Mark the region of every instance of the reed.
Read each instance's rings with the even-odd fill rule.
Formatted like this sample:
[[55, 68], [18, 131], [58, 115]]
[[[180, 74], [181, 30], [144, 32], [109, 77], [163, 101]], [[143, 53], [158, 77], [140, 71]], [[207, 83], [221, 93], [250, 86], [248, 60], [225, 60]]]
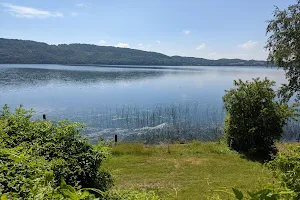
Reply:
[[[222, 107], [212, 106], [207, 106], [196, 103], [187, 105], [180, 104], [162, 105], [158, 105], [151, 109], [147, 109], [140, 107], [129, 105], [118, 106], [112, 109], [107, 107], [100, 113], [94, 112], [91, 113], [87, 116], [82, 115], [80, 120], [90, 121], [91, 122], [85, 131], [86, 135], [94, 140], [100, 135], [101, 135], [108, 139], [112, 139], [116, 133], [119, 137], [120, 141], [137, 142], [149, 143], [153, 144], [162, 143], [184, 142], [192, 140], [211, 141], [219, 140], [223, 135], [223, 121], [226, 113]], [[300, 133], [300, 124], [296, 121], [290, 121], [284, 128], [283, 141], [295, 141], [299, 139]]]

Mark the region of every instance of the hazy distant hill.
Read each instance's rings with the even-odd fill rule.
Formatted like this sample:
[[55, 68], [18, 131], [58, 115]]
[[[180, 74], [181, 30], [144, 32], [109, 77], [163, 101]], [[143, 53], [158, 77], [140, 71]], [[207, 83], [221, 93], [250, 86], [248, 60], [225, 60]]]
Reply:
[[26, 64], [96, 64], [119, 65], [186, 65], [219, 66], [262, 66], [267, 65], [265, 61], [233, 59], [228, 59], [210, 60], [201, 58], [174, 56], [169, 56], [159, 53], [126, 48], [122, 48], [84, 44], [71, 44], [49, 45], [45, 43], [25, 40], [8, 39], [0, 38], [0, 63], [11, 63], [15, 64], [19, 63]]

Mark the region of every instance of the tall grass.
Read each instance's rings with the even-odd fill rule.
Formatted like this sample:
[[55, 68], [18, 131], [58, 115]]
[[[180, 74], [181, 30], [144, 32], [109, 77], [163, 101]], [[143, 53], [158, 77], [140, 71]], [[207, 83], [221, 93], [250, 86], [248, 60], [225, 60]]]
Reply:
[[[118, 135], [119, 140], [131, 142], [156, 143], [173, 142], [183, 142], [197, 139], [203, 141], [215, 141], [223, 136], [223, 123], [225, 115], [225, 110], [220, 106], [207, 106], [196, 103], [194, 104], [186, 104], [158, 105], [151, 109], [147, 109], [140, 107], [129, 105], [117, 106], [114, 108], [104, 108], [101, 112], [97, 111], [94, 111], [87, 115], [83, 113], [78, 113], [72, 117], [72, 120], [84, 122], [90, 121], [90, 123], [87, 127], [84, 132], [88, 137], [95, 141], [97, 137], [102, 136], [107, 139], [113, 139], [114, 135]], [[284, 128], [283, 141], [295, 141], [300, 139], [300, 123], [297, 121], [290, 121]]]
[[154, 127], [160, 125], [164, 123], [172, 124], [176, 124], [181, 123], [186, 126], [200, 124], [222, 123], [224, 115], [224, 110], [214, 107], [203, 106], [199, 104], [188, 105], [176, 104], [171, 105], [165, 106], [160, 105], [156, 106], [152, 109], [144, 109], [139, 107], [127, 105], [123, 106], [119, 106], [114, 109], [108, 108], [104, 109], [101, 113], [97, 114], [92, 112], [89, 116], [85, 116], [85, 118], [89, 118], [93, 125], [102, 128], [119, 128], [134, 129], [148, 127]]
[[89, 137], [94, 139], [101, 135], [107, 138], [112, 138], [116, 133], [122, 141], [138, 141], [146, 143], [154, 143], [180, 141], [199, 139], [206, 141], [214, 141], [222, 135], [222, 126], [224, 115], [225, 115], [224, 110], [213, 107], [204, 106], [199, 104], [186, 105], [178, 104], [171, 104], [173, 105], [164, 106], [160, 105], [153, 108], [155, 109], [145, 109], [134, 106], [121, 106], [114, 108], [116, 109], [106, 108], [101, 114], [92, 113], [87, 117], [92, 126], [87, 128], [86, 132]]

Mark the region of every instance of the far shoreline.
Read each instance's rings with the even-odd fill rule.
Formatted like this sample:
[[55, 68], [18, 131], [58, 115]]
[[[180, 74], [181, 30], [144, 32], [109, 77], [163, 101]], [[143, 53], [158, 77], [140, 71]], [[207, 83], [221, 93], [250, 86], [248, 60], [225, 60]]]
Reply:
[[48, 63], [0, 63], [0, 66], [11, 65], [21, 65], [19, 66], [26, 65], [36, 65], [34, 66], [41, 65], [47, 65], [51, 66], [52, 65], [71, 66], [76, 67], [74, 66], [87, 67], [95, 67], [110, 68], [131, 69], [161, 69], [180, 70], [194, 70], [196, 71], [202, 68], [216, 68], [220, 67], [233, 68], [252, 68], [256, 69], [260, 68], [279, 69], [281, 69], [281, 67], [274, 66], [270, 65], [119, 65], [99, 64], [68, 64]]

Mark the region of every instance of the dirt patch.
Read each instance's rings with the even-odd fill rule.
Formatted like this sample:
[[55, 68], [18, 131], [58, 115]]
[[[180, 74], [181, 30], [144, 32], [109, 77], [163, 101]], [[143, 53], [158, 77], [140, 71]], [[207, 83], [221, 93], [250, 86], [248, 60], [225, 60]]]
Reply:
[[207, 159], [192, 157], [194, 158], [191, 158], [183, 159], [183, 162], [194, 165], [200, 165], [207, 161]]

